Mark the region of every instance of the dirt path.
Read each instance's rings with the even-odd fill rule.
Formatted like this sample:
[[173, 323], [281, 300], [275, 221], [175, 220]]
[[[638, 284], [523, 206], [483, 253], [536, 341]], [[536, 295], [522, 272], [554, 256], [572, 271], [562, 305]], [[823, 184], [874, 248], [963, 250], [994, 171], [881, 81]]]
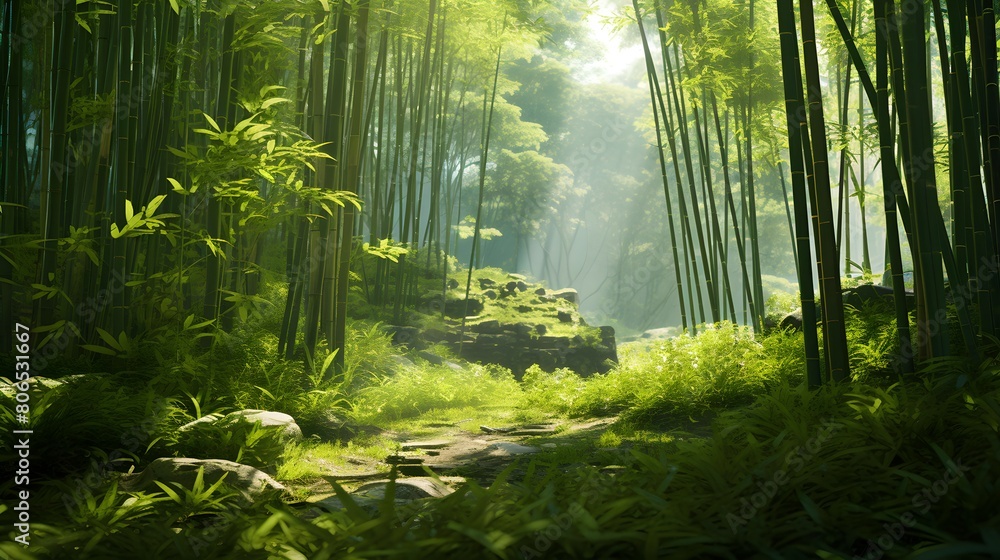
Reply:
[[402, 446], [401, 458], [419, 460], [421, 464], [399, 465], [400, 472], [405, 475], [424, 475], [424, 466], [441, 475], [455, 475], [474, 480], [481, 484], [489, 484], [497, 474], [517, 459], [529, 457], [543, 459], [556, 453], [561, 448], [595, 440], [614, 422], [616, 418], [600, 418], [587, 421], [567, 424], [564, 420], [554, 420], [542, 423], [513, 426], [483, 427], [477, 433], [461, 429], [456, 426], [444, 427], [439, 435], [433, 438], [422, 437], [415, 439], [404, 433], [396, 435]]
[[[397, 464], [398, 480], [410, 479], [417, 481], [428, 476], [427, 468], [447, 486], [454, 487], [469, 479], [484, 487], [490, 485], [500, 472], [519, 459], [525, 464], [532, 459], [551, 464], [583, 464], [595, 452], [594, 443], [617, 418], [609, 417], [577, 421], [555, 418], [540, 423], [481, 427], [469, 430], [469, 421], [429, 423], [414, 422], [414, 431], [391, 431], [380, 434], [399, 443], [401, 449], [381, 462], [370, 459], [350, 458], [351, 467], [347, 469], [331, 466], [325, 480], [292, 485], [310, 496], [308, 502], [323, 502], [333, 499], [332, 481], [350, 491], [362, 490], [377, 480], [386, 480], [391, 463]], [[512, 480], [519, 478], [520, 468], [511, 473]]]
[[622, 437], [619, 430], [608, 431], [619, 418], [603, 417], [583, 420], [549, 418], [537, 423], [481, 426], [471, 418], [454, 421], [415, 418], [403, 428], [382, 432], [379, 437], [397, 442], [382, 460], [371, 457], [349, 457], [346, 466], [329, 465], [328, 473], [319, 480], [290, 485], [308, 496], [306, 501], [329, 511], [343, 507], [333, 490], [334, 483], [351, 493], [363, 506], [376, 512], [378, 499], [384, 494], [391, 467], [395, 465], [397, 476], [396, 488], [397, 504], [446, 495], [468, 480], [484, 487], [490, 486], [502, 471], [516, 463], [507, 476], [510, 481], [522, 480], [531, 461], [543, 469], [553, 468], [566, 472], [589, 465], [610, 473], [623, 468], [630, 462], [630, 449], [641, 442], [679, 440], [710, 435], [709, 420], [705, 419], [682, 427], [678, 424], [645, 430], [640, 434]]

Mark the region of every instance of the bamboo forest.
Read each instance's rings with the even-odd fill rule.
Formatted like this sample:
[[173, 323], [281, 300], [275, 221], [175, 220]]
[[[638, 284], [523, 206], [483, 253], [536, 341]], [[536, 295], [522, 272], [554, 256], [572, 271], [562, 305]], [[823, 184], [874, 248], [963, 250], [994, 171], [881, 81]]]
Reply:
[[1000, 92], [995, 0], [0, 0], [0, 559], [843, 559], [1000, 559]]

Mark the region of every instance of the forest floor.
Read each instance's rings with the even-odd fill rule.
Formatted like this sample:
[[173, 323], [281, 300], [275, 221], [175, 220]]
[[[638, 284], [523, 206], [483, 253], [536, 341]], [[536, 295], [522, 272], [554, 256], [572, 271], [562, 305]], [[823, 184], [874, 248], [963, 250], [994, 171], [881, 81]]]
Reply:
[[[371, 453], [347, 453], [337, 461], [313, 465], [313, 472], [326, 471], [323, 475], [309, 477], [287, 485], [294, 495], [314, 504], [335, 497], [332, 482], [351, 492], [366, 484], [390, 478], [391, 462], [397, 463], [397, 479], [434, 476], [452, 489], [467, 480], [487, 488], [508, 468], [505, 479], [514, 483], [525, 478], [530, 468], [546, 470], [555, 469], [565, 473], [588, 466], [612, 473], [628, 464], [629, 450], [638, 445], [661, 444], [711, 436], [710, 420], [683, 420], [672, 425], [636, 430], [620, 425], [618, 417], [572, 418], [548, 415], [524, 421], [524, 411], [498, 406], [435, 411], [379, 426], [381, 433], [371, 437], [386, 442], [396, 449], [383, 458]], [[356, 449], [363, 449], [366, 440], [362, 437]]]

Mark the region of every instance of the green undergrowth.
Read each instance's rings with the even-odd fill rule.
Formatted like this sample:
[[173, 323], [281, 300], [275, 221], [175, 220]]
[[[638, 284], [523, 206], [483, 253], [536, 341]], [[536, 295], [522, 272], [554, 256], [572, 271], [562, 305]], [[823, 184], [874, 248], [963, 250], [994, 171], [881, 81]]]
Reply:
[[123, 558], [144, 546], [175, 558], [199, 542], [207, 526], [216, 528], [205, 549], [212, 558], [327, 558], [356, 557], [427, 558], [865, 558], [989, 558], [997, 550], [1000, 453], [1000, 368], [995, 362], [968, 369], [955, 360], [941, 361], [911, 381], [883, 388], [857, 383], [813, 391], [781, 381], [747, 406], [719, 414], [707, 438], [646, 438], [636, 429], [600, 436], [605, 443], [618, 443], [630, 437], [644, 440], [643, 447], [608, 455], [594, 464], [560, 468], [560, 455], [518, 462], [486, 488], [469, 482], [447, 498], [403, 506], [383, 501], [379, 513], [353, 508], [303, 519], [301, 509], [276, 502], [246, 510], [227, 508], [223, 490], [179, 501], [160, 494], [138, 498], [108, 489], [79, 505], [73, 515], [34, 526], [33, 545], [29, 555], [5, 542], [2, 551], [15, 557]]
[[276, 478], [285, 482], [315, 480], [335, 472], [343, 474], [376, 470], [388, 473], [389, 467], [382, 462], [386, 456], [398, 452], [398, 443], [383, 436], [368, 436], [341, 443], [334, 443], [308, 440], [291, 444], [284, 450], [284, 460], [276, 472]]
[[[0, 543], [0, 556], [15, 558], [133, 558], [137, 555], [170, 558], [660, 558], [991, 558], [988, 551], [1000, 550], [1000, 516], [993, 505], [1000, 500], [1000, 368], [994, 360], [972, 365], [964, 358], [938, 359], [901, 382], [894, 368], [896, 345], [891, 310], [873, 308], [846, 314], [853, 382], [816, 391], [805, 390], [801, 333], [779, 331], [756, 338], [748, 329], [727, 323], [699, 328], [699, 335], [621, 345], [619, 365], [608, 373], [583, 379], [571, 371], [530, 368], [519, 383], [507, 369], [493, 366], [456, 367], [403, 360], [374, 322], [352, 323], [345, 370], [336, 371], [323, 351], [312, 361], [278, 359], [274, 310], [216, 339], [214, 349], [192, 359], [190, 339], [166, 340], [153, 356], [136, 357], [132, 368], [113, 374], [94, 374], [32, 389], [32, 548]], [[611, 427], [584, 436], [568, 430], [527, 444], [558, 443], [531, 459], [519, 460], [487, 488], [470, 482], [447, 498], [400, 507], [387, 500], [377, 514], [355, 507], [316, 516], [295, 502], [330, 472], [368, 471], [399, 447], [394, 435], [431, 438], [445, 429], [477, 433], [480, 425], [502, 426], [550, 421], [563, 428], [580, 418], [616, 416]], [[225, 485], [142, 494], [121, 492], [113, 483], [119, 473], [166, 455], [236, 460], [264, 469], [293, 487], [293, 495], [242, 507]], [[273, 431], [246, 424], [178, 429], [200, 416], [256, 407], [292, 414], [307, 437], [300, 443], [281, 443]], [[316, 435], [333, 420], [375, 425], [389, 431], [322, 442]], [[0, 421], [9, 439], [14, 401], [6, 390], [0, 397]], [[11, 467], [16, 459], [6, 444], [0, 462]]]
[[516, 406], [521, 390], [510, 371], [504, 368], [495, 366], [470, 366], [466, 368], [455, 369], [446, 365], [434, 366], [429, 364], [423, 367], [405, 367], [381, 384], [369, 386], [358, 393], [355, 408], [355, 417], [360, 421], [377, 423], [414, 417], [433, 410], [493, 405], [512, 407]]
[[620, 365], [609, 373], [581, 381], [559, 374], [541, 376], [527, 386], [539, 394], [528, 396], [531, 401], [553, 403], [573, 416], [590, 416], [622, 414], [629, 419], [652, 421], [665, 416], [683, 417], [703, 415], [712, 409], [739, 406], [764, 393], [782, 379], [794, 379], [803, 369], [800, 348], [801, 338], [787, 333], [778, 333], [755, 340], [751, 330], [728, 323], [721, 323], [717, 326], [704, 328], [697, 336], [685, 336], [663, 340], [630, 343], [619, 348]]

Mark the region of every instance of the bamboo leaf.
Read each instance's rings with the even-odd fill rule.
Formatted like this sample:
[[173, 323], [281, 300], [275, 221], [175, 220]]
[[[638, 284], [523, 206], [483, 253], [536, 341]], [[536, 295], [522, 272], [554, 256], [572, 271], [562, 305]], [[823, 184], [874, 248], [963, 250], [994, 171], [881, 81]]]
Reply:
[[165, 199], [167, 195], [158, 195], [148, 204], [145, 211], [145, 216], [150, 217], [154, 215], [156, 210], [162, 203]]
[[173, 500], [178, 503], [183, 503], [183, 501], [180, 497], [179, 494], [164, 483], [159, 481], [153, 481], [158, 486]]
[[99, 258], [95, 251], [90, 248], [85, 246], [81, 246], [81, 249], [88, 257], [95, 266], [100, 266]]
[[274, 85], [266, 86], [261, 88], [259, 92], [260, 97], [263, 98], [267, 94], [273, 91], [282, 90], [286, 89], [286, 86]]
[[77, 13], [75, 16], [76, 22], [92, 36], [93, 32], [91, 28], [87, 22], [85, 18], [83, 18], [81, 14]]
[[203, 115], [209, 124], [216, 132], [221, 133], [221, 129], [215, 120], [210, 116], [206, 113], [203, 113]]
[[[233, 132], [239, 132], [251, 126], [255, 117], [256, 117], [258, 113], [256, 113], [248, 118], [241, 121], [233, 128]], [[263, 126], [258, 124], [257, 126]], [[263, 125], [264, 126], [268, 125]]]
[[167, 177], [167, 180], [172, 186], [173, 191], [184, 195], [188, 194], [181, 184], [175, 179]]
[[94, 345], [86, 344], [81, 346], [83, 349], [97, 353], [106, 355], [115, 356], [118, 354], [116, 352], [105, 347]]
[[286, 102], [290, 102], [290, 99], [280, 98], [272, 98], [263, 102], [260, 109], [266, 109], [276, 104]]
[[117, 340], [109, 333], [101, 328], [99, 326], [96, 330], [99, 336], [111, 347], [117, 350], [121, 351], [123, 348], [119, 345]]
[[184, 159], [196, 159], [189, 152], [183, 151], [177, 149], [169, 146], [166, 147], [169, 152], [177, 157]]

